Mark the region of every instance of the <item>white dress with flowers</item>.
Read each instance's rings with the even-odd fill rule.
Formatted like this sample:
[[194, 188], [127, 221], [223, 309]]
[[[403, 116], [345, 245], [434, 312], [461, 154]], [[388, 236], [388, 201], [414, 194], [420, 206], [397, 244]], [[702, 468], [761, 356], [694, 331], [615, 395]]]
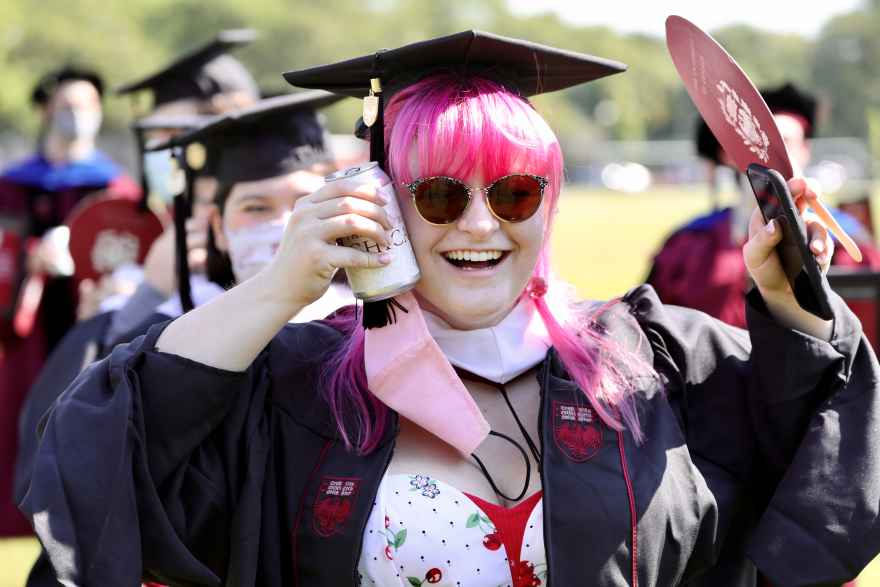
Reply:
[[435, 585], [443, 587], [535, 587], [546, 584], [546, 566], [543, 532], [542, 498], [540, 491], [511, 508], [504, 508], [468, 495], [444, 483], [422, 475], [386, 475], [380, 486], [374, 506], [366, 526], [358, 569], [362, 587], [426, 587]]

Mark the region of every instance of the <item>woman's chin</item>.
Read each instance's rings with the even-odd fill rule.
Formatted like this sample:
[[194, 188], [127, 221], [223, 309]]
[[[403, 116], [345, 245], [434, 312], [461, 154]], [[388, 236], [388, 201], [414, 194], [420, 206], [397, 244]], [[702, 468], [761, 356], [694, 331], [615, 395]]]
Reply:
[[[496, 325], [508, 314], [515, 304], [516, 300], [507, 296], [478, 295], [473, 292], [462, 292], [462, 297], [457, 299], [454, 293], [448, 293], [435, 303], [417, 289], [415, 293], [421, 307], [439, 317], [455, 329], [466, 330], [490, 327]], [[449, 303], [461, 298], [462, 303]]]

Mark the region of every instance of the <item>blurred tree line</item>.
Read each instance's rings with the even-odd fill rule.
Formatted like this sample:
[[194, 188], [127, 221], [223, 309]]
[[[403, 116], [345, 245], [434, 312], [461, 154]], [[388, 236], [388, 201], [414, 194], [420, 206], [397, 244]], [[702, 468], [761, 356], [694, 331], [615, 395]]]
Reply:
[[[619, 139], [658, 139], [690, 137], [697, 114], [673, 68], [662, 38], [618, 33], [606, 27], [577, 27], [550, 14], [522, 17], [511, 14], [503, 0], [447, 0], [326, 0], [318, 3], [299, 0], [131, 0], [122, 3], [103, 0], [3, 0], [0, 11], [0, 131], [33, 132], [37, 122], [27, 102], [34, 82], [46, 71], [67, 62], [90, 64], [102, 71], [110, 87], [147, 75], [174, 57], [212, 37], [218, 29], [248, 26], [260, 30], [260, 41], [236, 54], [249, 66], [266, 92], [289, 91], [279, 73], [286, 70], [318, 64], [437, 35], [477, 28], [615, 59], [630, 64], [627, 73], [565, 92], [538, 97], [535, 102], [565, 141], [604, 137]], [[733, 26], [712, 32], [759, 86], [791, 80], [814, 89], [825, 98], [827, 116], [818, 129], [823, 136], [880, 137], [880, 0], [869, 0], [861, 10], [829, 20], [815, 40], [796, 35], [775, 34], [745, 26]], [[110, 127], [122, 128], [132, 116], [132, 101], [108, 95], [106, 119]], [[347, 133], [359, 105], [348, 100], [329, 112], [332, 130]]]

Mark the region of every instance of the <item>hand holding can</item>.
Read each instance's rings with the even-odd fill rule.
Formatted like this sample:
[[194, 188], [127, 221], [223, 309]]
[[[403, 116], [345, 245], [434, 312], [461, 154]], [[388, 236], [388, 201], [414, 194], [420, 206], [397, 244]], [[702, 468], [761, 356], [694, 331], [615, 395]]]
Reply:
[[396, 296], [413, 288], [420, 278], [420, 273], [394, 189], [393, 185], [388, 177], [374, 161], [360, 166], [351, 167], [328, 176], [326, 180], [328, 184], [341, 181], [354, 179], [377, 186], [385, 201], [384, 208], [390, 227], [386, 235], [386, 243], [381, 243], [376, 240], [361, 234], [353, 234], [338, 239], [340, 245], [368, 253], [391, 253], [391, 260], [389, 264], [379, 267], [346, 267], [346, 273], [354, 295], [365, 302], [375, 302]]
[[[325, 183], [320, 189], [297, 200], [274, 258], [261, 273], [265, 273], [273, 291], [272, 295], [290, 305], [293, 313], [320, 298], [327, 289], [333, 276], [338, 269], [363, 268], [381, 268], [392, 261], [390, 237], [392, 226], [385, 208], [387, 195], [381, 190], [381, 184], [353, 178]], [[337, 240], [352, 236], [377, 243], [380, 247], [358, 248], [339, 246]]]

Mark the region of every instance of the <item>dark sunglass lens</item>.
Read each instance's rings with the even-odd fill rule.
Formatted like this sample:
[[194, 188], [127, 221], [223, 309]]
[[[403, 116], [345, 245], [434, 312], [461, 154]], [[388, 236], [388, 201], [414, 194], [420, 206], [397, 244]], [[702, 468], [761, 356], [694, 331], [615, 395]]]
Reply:
[[458, 219], [463, 213], [468, 203], [468, 195], [466, 186], [459, 182], [444, 178], [432, 178], [421, 182], [416, 188], [414, 198], [417, 209], [423, 218], [429, 222], [436, 224], [449, 224]]
[[505, 178], [492, 186], [488, 195], [489, 203], [493, 211], [499, 218], [511, 222], [519, 222], [530, 218], [540, 207], [542, 194], [540, 182], [537, 178], [525, 175], [516, 175]]

